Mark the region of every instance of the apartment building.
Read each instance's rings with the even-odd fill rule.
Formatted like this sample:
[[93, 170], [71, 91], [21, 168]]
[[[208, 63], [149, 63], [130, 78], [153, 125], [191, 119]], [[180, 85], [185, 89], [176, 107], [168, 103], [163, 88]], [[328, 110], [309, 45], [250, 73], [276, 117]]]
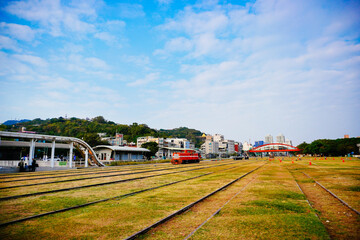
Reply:
[[[214, 134], [213, 136], [209, 135], [207, 135], [205, 139], [205, 143], [203, 144], [202, 145], [200, 149], [203, 154], [215, 154], [222, 153], [231, 154], [235, 152], [235, 144], [234, 140], [226, 140], [223, 135], [219, 134]], [[237, 150], [239, 145], [240, 144], [237, 144]]]
[[151, 136], [147, 136], [145, 137], [141, 137], [137, 138], [137, 147], [141, 147], [142, 144], [148, 142], [154, 142], [158, 143], [159, 150], [156, 154], [157, 157], [162, 158], [170, 158], [173, 152], [180, 151], [186, 149], [194, 149], [195, 145], [185, 138], [156, 138]]
[[285, 136], [282, 134], [281, 134], [276, 137], [277, 143], [285, 143]]
[[204, 144], [202, 145], [205, 147], [203, 147], [205, 151], [203, 152], [206, 154], [215, 154], [219, 153], [219, 143], [217, 142], [206, 140]]
[[265, 144], [273, 143], [274, 141], [273, 140], [273, 136], [269, 134], [270, 135], [265, 136]]
[[137, 140], [137, 147], [140, 148], [143, 143], [150, 142], [156, 142], [159, 146], [162, 145], [163, 145], [164, 139], [162, 138], [157, 138], [150, 136], [146, 136], [144, 137], [138, 137]]
[[118, 134], [118, 133], [114, 136], [116, 137], [106, 137], [106, 133], [98, 133], [98, 135], [101, 139], [102, 141], [106, 141], [112, 146], [120, 146], [124, 145], [124, 141], [123, 134]]
[[234, 140], [225, 140], [224, 142], [226, 143], [227, 147], [227, 153], [229, 154], [233, 154], [235, 151], [235, 144]]

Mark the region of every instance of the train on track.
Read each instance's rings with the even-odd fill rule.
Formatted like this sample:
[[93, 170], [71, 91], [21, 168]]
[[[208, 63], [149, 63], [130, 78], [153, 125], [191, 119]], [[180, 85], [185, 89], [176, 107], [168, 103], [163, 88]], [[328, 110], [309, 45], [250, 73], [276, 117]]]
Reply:
[[172, 158], [171, 163], [174, 164], [178, 164], [195, 163], [199, 163], [201, 158], [201, 155], [193, 150], [185, 150], [181, 152], [175, 152], [172, 154]]

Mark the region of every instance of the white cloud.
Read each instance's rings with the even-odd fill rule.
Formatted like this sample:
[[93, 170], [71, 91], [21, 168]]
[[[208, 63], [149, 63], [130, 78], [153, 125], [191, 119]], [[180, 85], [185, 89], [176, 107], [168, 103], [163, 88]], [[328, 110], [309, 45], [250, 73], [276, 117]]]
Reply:
[[119, 42], [118, 36], [122, 36], [123, 35], [123, 31], [126, 25], [127, 24], [123, 21], [117, 20], [110, 20], [103, 23], [99, 24], [98, 25], [98, 29], [96, 33], [95, 32], [94, 37], [101, 40], [105, 42], [110, 46], [115, 47], [113, 46], [120, 47], [122, 46]]
[[[94, 37], [106, 42], [111, 45], [117, 42], [117, 41], [116, 37], [107, 32], [97, 32], [99, 33], [95, 33]], [[120, 46], [120, 45], [121, 44], [117, 45]]]
[[0, 64], [0, 76], [2, 76], [2, 81], [21, 81], [19, 82], [33, 81], [35, 80], [34, 75], [34, 71], [31, 65], [25, 63], [14, 57], [13, 56], [0, 51]]
[[207, 55], [213, 53], [213, 52], [218, 53], [218, 49], [221, 48], [221, 41], [218, 40], [214, 35], [215, 34], [208, 33], [207, 34], [203, 34], [199, 35], [194, 38], [194, 43], [196, 46], [194, 51], [192, 55], [195, 57], [198, 57], [203, 55]]
[[126, 23], [124, 21], [116, 20], [111, 20], [106, 22], [106, 27], [110, 30], [114, 31], [121, 30], [126, 26]]
[[82, 55], [78, 54], [70, 54], [67, 58], [64, 63], [66, 66], [68, 70], [80, 72], [88, 74], [94, 74], [95, 69], [96, 70], [108, 70], [109, 68], [108, 64], [103, 60], [95, 57], [91, 57], [85, 58]]
[[[129, 116], [135, 121], [146, 120], [150, 126], [162, 128], [184, 126], [223, 133], [239, 137], [264, 136], [264, 134], [291, 131], [296, 134], [295, 127], [325, 133], [328, 128], [357, 125], [360, 96], [359, 91], [360, 25], [359, 2], [323, 1], [258, 0], [236, 5], [221, 1], [199, 1], [182, 9], [177, 8], [188, 3], [173, 4], [166, 0], [151, 3], [160, 9], [156, 13], [138, 4], [110, 3], [98, 12], [105, 3], [83, 0], [70, 2], [57, 0], [9, 1], [3, 10], [16, 15], [20, 21], [1, 20], [0, 53], [0, 73], [2, 86], [21, 81], [19, 88], [27, 86], [33, 89], [35, 85], [42, 100], [49, 99], [50, 105], [41, 105], [43, 109], [53, 111], [51, 105], [58, 103], [61, 112], [75, 105], [85, 117], [92, 112], [99, 115], [91, 106], [98, 106], [104, 113], [109, 109], [115, 121], [122, 121], [124, 115], [112, 110], [115, 106], [124, 107], [125, 98], [137, 97], [138, 101], [128, 105]], [[334, 112], [348, 120], [342, 124], [335, 121], [331, 116]], [[151, 94], [168, 99], [155, 107], [159, 100], [146, 98]], [[49, 38], [44, 32], [65, 38]], [[125, 47], [121, 49], [115, 47], [120, 41]], [[34, 47], [33, 40], [42, 41]], [[109, 45], [99, 44], [98, 38]], [[106, 79], [106, 84], [97, 82]], [[23, 26], [24, 22], [30, 22], [28, 26]], [[132, 19], [120, 20], [115, 17]], [[158, 27], [151, 24], [160, 23]], [[15, 55], [7, 53], [15, 51]]]
[[143, 6], [139, 4], [131, 4], [125, 3], [122, 3], [118, 4], [118, 15], [124, 18], [136, 18], [143, 17], [145, 16], [145, 12], [143, 10]]
[[139, 86], [144, 86], [150, 83], [155, 81], [155, 80], [159, 79], [160, 75], [159, 73], [150, 73], [145, 76], [145, 78], [136, 80], [129, 83], [127, 85], [132, 87]]
[[180, 37], [171, 39], [167, 42], [166, 43], [164, 49], [158, 49], [154, 51], [154, 55], [167, 55], [176, 52], [186, 52], [190, 51], [193, 47], [194, 43], [190, 40], [186, 38], [182, 37]]
[[83, 52], [84, 50], [84, 46], [77, 44], [75, 44], [70, 42], [65, 44], [63, 49], [61, 50], [67, 53], [69, 52], [70, 53], [76, 53]]
[[222, 32], [228, 24], [228, 17], [221, 11], [209, 11], [205, 12], [195, 13], [192, 8], [186, 8], [185, 11], [178, 14], [176, 18], [172, 20], [168, 20], [168, 22], [160, 27], [161, 29], [169, 31], [177, 31], [184, 32], [190, 35], [193, 35], [205, 33], [209, 33]]
[[[257, 131], [266, 133], [265, 128], [281, 132], [287, 130], [295, 132], [288, 123], [296, 121], [299, 126], [312, 125], [312, 119], [306, 116], [322, 115], [329, 118], [332, 111], [350, 114], [355, 102], [359, 100], [359, 86], [360, 70], [355, 67], [359, 60], [360, 52], [358, 40], [359, 30], [354, 30], [356, 18], [352, 19], [345, 17], [347, 12], [343, 11], [338, 15], [334, 15], [316, 3], [308, 1], [302, 2], [280, 1], [257, 1], [255, 5], [248, 5], [244, 7], [210, 6], [204, 11], [189, 7], [159, 27], [161, 33], [170, 36], [165, 42], [163, 49], [155, 50], [157, 54], [167, 54], [167, 61], [175, 61], [185, 63], [180, 66], [180, 73], [185, 76], [176, 77], [165, 85], [171, 90], [167, 95], [172, 101], [158, 114], [154, 114], [154, 122], [164, 123], [161, 118], [167, 115], [166, 122], [174, 122], [175, 126], [182, 122], [171, 116], [180, 115], [187, 119], [193, 119], [190, 125], [212, 128], [219, 122], [227, 126], [249, 125]], [[243, 128], [244, 132], [238, 134], [251, 136], [255, 134]], [[264, 119], [273, 125], [264, 124], [257, 119]], [[214, 120], [201, 123], [197, 118]], [[224, 131], [230, 132], [230, 128], [224, 127]], [[345, 18], [340, 24], [336, 21]], [[186, 44], [180, 44], [186, 38]], [[176, 109], [176, 113], [172, 111], [167, 109]], [[336, 124], [331, 121], [328, 126]], [[232, 116], [227, 118], [221, 116]]]
[[60, 36], [64, 34], [63, 31], [67, 31], [79, 33], [84, 33], [93, 32], [95, 29], [94, 25], [80, 19], [87, 17], [95, 16], [94, 8], [84, 2], [71, 6], [63, 6], [59, 0], [41, 0], [39, 1], [31, 0], [26, 2], [22, 1], [11, 2], [5, 8], [8, 12], [26, 20], [39, 22], [41, 26], [48, 30], [52, 36]]
[[19, 40], [28, 41], [32, 41], [35, 37], [36, 31], [32, 29], [28, 26], [26, 25], [22, 25], [18, 24], [1, 22], [0, 24], [0, 28], [3, 30], [1, 31]]
[[137, 56], [125, 55], [124, 57], [123, 55], [123, 60], [127, 62], [132, 63], [140, 67], [145, 68], [149, 68], [147, 67], [151, 64], [150, 59], [148, 56], [144, 55]]
[[8, 37], [0, 35], [0, 49], [3, 49], [12, 50], [17, 52], [21, 52], [21, 50], [18, 46], [17, 42], [14, 40]]
[[66, 79], [62, 77], [53, 77], [42, 75], [38, 77], [41, 82], [39, 85], [39, 88], [43, 90], [48, 91], [62, 90], [71, 91], [71, 90], [74, 86], [74, 83], [73, 83], [67, 79]]
[[167, 5], [171, 3], [172, 3], [173, 0], [158, 0], [158, 3], [162, 5], [165, 4], [163, 5]]
[[[293, 56], [305, 50], [306, 41], [314, 39], [318, 39], [326, 37], [333, 41], [333, 35], [335, 31], [342, 35], [349, 32], [349, 27], [360, 26], [360, 24], [354, 24], [360, 16], [346, 6], [342, 8], [349, 10], [349, 14], [354, 18], [347, 17], [347, 11], [341, 10], [339, 14], [335, 16], [324, 10], [320, 4], [309, 1], [296, 2], [288, 1], [256, 1], [254, 5], [248, 4], [243, 7], [236, 7], [233, 5], [223, 5], [225, 6], [210, 4], [213, 8], [209, 8], [205, 11], [200, 11], [194, 7], [188, 7], [183, 11], [179, 13], [172, 19], [168, 19], [166, 23], [157, 28], [172, 37], [166, 41], [163, 49], [159, 49], [155, 51], [155, 55], [177, 53], [177, 51], [171, 51], [173, 43], [180, 39], [187, 39], [187, 44], [183, 46], [194, 46], [186, 49], [187, 53], [183, 56], [194, 58], [205, 57], [209, 57], [221, 59], [231, 58], [248, 57], [250, 52], [254, 56], [262, 51], [277, 57], [281, 54], [285, 56]], [[348, 37], [356, 39], [356, 34], [354, 37], [352, 32]], [[344, 20], [339, 23], [339, 18]], [[180, 47], [180, 50], [185, 49]]]
[[109, 67], [106, 62], [98, 58], [92, 57], [90, 58], [85, 58], [85, 63], [88, 67], [92, 68], [101, 69], [105, 70], [109, 68]]
[[14, 58], [19, 60], [23, 62], [29, 63], [35, 66], [40, 67], [47, 67], [48, 65], [47, 61], [39, 57], [30, 55], [22, 55], [17, 54], [13, 55]]

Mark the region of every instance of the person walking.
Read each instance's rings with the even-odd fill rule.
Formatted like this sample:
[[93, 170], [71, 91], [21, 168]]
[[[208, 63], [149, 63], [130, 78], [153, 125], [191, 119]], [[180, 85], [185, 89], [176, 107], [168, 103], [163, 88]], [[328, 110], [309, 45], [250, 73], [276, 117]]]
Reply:
[[19, 163], [18, 164], [18, 165], [20, 169], [19, 170], [20, 172], [24, 172], [24, 166], [25, 168], [23, 159], [21, 159]]
[[35, 159], [32, 161], [32, 166], [31, 171], [35, 172], [37, 166], [38, 166]]

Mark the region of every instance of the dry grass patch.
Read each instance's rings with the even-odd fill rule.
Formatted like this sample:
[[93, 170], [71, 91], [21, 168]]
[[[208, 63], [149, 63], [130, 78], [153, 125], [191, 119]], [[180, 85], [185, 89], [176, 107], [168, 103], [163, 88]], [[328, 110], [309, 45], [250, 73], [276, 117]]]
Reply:
[[[360, 160], [353, 160], [347, 164], [340, 161], [335, 162], [332, 160], [320, 160], [321, 164], [314, 166], [309, 166], [304, 169], [296, 169], [292, 168], [292, 171], [297, 172], [305, 172], [323, 185], [353, 207], [359, 211], [360, 209], [360, 193], [356, 190], [360, 184]], [[309, 179], [304, 178], [300, 178], [300, 181], [309, 181]]]
[[254, 173], [240, 180], [222, 191], [217, 193], [209, 198], [198, 204], [190, 209], [185, 213], [175, 217], [166, 223], [152, 230], [144, 236], [144, 238], [159, 239], [182, 239], [192, 232], [196, 227], [200, 225], [210, 216], [218, 209], [221, 207], [251, 180], [258, 173]]
[[267, 176], [272, 175], [273, 179], [269, 179], [260, 177], [249, 186], [245, 191], [226, 206], [220, 214], [216, 216], [195, 234], [191, 239], [288, 239], [292, 238], [301, 239], [329, 239], [325, 229], [305, 200], [288, 171], [279, 165], [269, 164], [261, 175]]
[[[246, 168], [254, 167], [257, 163], [244, 167], [239, 163], [237, 168], [227, 170], [223, 172], [214, 173], [214, 175], [219, 174], [218, 178], [210, 175], [207, 181], [202, 181], [203, 178], [181, 183], [151, 192], [144, 193], [123, 199], [110, 201], [75, 210], [41, 218], [10, 226], [2, 229], [2, 236], [10, 236], [15, 239], [20, 239], [31, 235], [33, 239], [52, 238], [50, 239], [69, 238], [82, 238], [85, 236], [90, 236], [90, 238], [112, 238], [115, 234], [119, 238], [127, 236], [145, 226], [186, 205], [204, 195], [214, 190], [225, 182], [227, 182], [240, 172], [247, 172]], [[172, 175], [163, 176], [163, 178], [153, 178], [152, 181], [143, 181], [143, 185], [136, 182], [129, 183], [126, 188], [120, 188], [115, 192], [124, 191], [131, 192], [138, 188], [142, 188], [148, 184], [154, 184], [159, 185], [159, 179], [169, 182], [176, 178], [188, 176], [189, 172], [174, 176]], [[96, 188], [83, 189], [84, 199], [89, 200], [90, 196], [97, 197], [103, 194], [114, 194], [109, 187], [109, 192], [104, 191], [104, 186], [98, 188], [98, 193], [93, 195], [88, 194]], [[205, 170], [208, 172], [213, 171], [223, 170], [232, 166], [222, 166]], [[74, 200], [78, 201], [79, 191], [70, 191], [69, 196], [78, 196]], [[32, 236], [33, 227], [39, 232], [36, 236]], [[43, 200], [49, 200], [49, 205], [55, 203], [56, 199], [45, 199]], [[61, 232], [56, 231], [57, 226], [61, 226]], [[196, 172], [200, 175], [205, 169]], [[106, 186], [121, 186], [115, 184]], [[57, 196], [61, 196], [60, 192]]]
[[164, 176], [148, 179], [144, 179], [136, 181], [126, 182], [119, 184], [109, 185], [69, 191], [65, 192], [43, 195], [17, 199], [0, 202], [1, 211], [0, 222], [5, 222], [28, 216], [45, 212], [52, 211], [85, 203], [106, 198], [118, 196], [122, 194], [133, 192], [143, 189], [161, 185], [174, 181], [182, 180], [188, 178], [199, 175], [198, 173], [188, 172], [189, 173], [177, 174], [169, 176]]
[[[319, 213], [320, 218], [330, 234], [331, 238], [336, 239], [356, 239], [360, 236], [358, 234], [360, 231], [360, 218], [353, 212], [338, 201], [316, 184], [299, 182], [299, 183], [310, 202]], [[294, 172], [294, 176], [298, 179], [306, 178], [303, 174]]]

